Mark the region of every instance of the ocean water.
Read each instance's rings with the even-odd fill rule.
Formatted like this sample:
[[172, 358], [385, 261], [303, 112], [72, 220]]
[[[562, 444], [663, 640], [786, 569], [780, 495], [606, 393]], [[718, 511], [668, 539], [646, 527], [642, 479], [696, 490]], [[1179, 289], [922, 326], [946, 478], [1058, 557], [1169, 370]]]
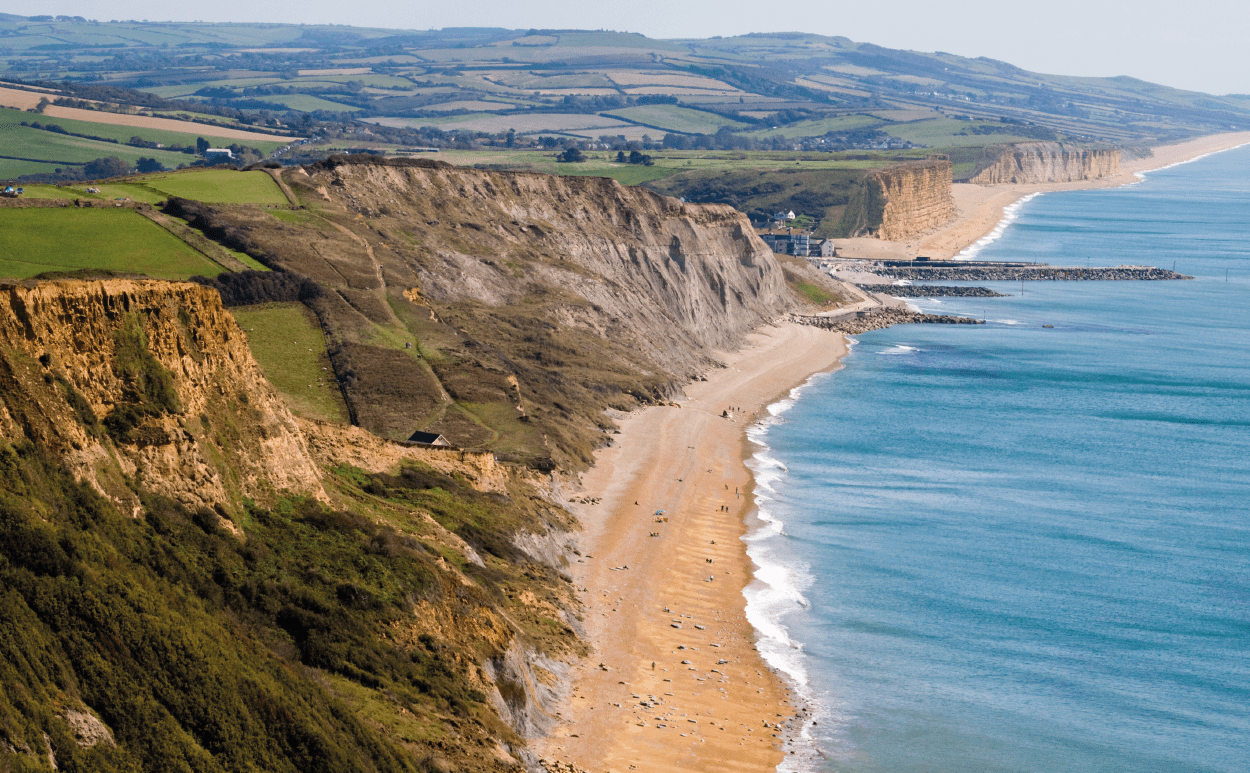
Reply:
[[813, 712], [782, 769], [860, 773], [1250, 771], [1250, 147], [1150, 173], [1139, 185], [1110, 190], [1048, 194], [1025, 203], [996, 239], [980, 245], [978, 259], [1045, 261], [1057, 265], [1150, 264], [1194, 275], [1195, 281], [989, 283], [1008, 298], [920, 300], [921, 309], [988, 319], [984, 327], [908, 325], [861, 335], [839, 371], [815, 377], [751, 432], [760, 519], [747, 547], [760, 569], [746, 597], [766, 658], [793, 679]]

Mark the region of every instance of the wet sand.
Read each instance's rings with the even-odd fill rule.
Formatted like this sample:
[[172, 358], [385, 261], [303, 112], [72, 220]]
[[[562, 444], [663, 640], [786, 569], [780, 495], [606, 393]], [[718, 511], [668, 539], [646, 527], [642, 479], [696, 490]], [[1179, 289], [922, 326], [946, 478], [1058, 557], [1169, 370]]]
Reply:
[[594, 652], [574, 669], [574, 692], [561, 708], [562, 724], [534, 748], [545, 759], [571, 763], [589, 771], [762, 771], [774, 769], [783, 757], [785, 733], [777, 727], [792, 715], [786, 688], [753, 648], [755, 632], [746, 620], [743, 590], [752, 570], [741, 537], [751, 502], [745, 431], [756, 414], [813, 374], [835, 367], [847, 349], [843, 335], [787, 323], [759, 330], [741, 351], [723, 356], [728, 368], [708, 373], [708, 381], [691, 384], [680, 407], [650, 407], [624, 418], [615, 445], [601, 453], [576, 496], [601, 497], [599, 504], [571, 505], [586, 528], [579, 541], [582, 556], [570, 571], [585, 603], [584, 624]]

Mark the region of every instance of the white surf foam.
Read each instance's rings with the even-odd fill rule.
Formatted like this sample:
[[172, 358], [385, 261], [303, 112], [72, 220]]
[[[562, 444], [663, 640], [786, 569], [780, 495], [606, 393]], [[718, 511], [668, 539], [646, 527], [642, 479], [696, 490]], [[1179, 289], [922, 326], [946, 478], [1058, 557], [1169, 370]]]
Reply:
[[1002, 237], [1007, 227], [1019, 217], [1021, 209], [1026, 203], [1042, 195], [1042, 192], [1035, 192], [1024, 197], [1004, 208], [1003, 217], [991, 232], [956, 255], [953, 260], [972, 260], [987, 246]]
[[883, 356], [894, 356], [910, 354], [919, 350], [915, 347], [900, 344], [877, 353]]
[[826, 713], [810, 690], [803, 645], [792, 638], [784, 621], [786, 616], [810, 606], [804, 592], [814, 580], [809, 567], [784, 558], [785, 525], [773, 504], [779, 497], [778, 486], [789, 473], [787, 466], [772, 455], [767, 439], [769, 429], [785, 420], [782, 415], [793, 407], [804, 389], [815, 381], [830, 376], [826, 373], [816, 375], [767, 408], [768, 415], [747, 430], [747, 437], [757, 449], [747, 464], [755, 480], [754, 511], [749, 521], [749, 531], [743, 538], [755, 568], [752, 581], [744, 590], [747, 620], [756, 631], [757, 648], [766, 663], [788, 683], [796, 698], [796, 707], [805, 721], [797, 722], [789, 734], [786, 750], [794, 750], [779, 769], [794, 773], [815, 769], [822, 757], [812, 733], [812, 721], [822, 721]]

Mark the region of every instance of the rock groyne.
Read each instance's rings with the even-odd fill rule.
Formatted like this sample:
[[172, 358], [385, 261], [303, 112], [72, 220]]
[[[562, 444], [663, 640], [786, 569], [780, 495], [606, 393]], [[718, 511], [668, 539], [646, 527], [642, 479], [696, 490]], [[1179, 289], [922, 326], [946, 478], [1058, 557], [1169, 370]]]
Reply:
[[1022, 265], [1009, 265], [997, 266], [982, 264], [968, 267], [939, 266], [935, 267], [890, 266], [881, 268], [881, 275], [896, 279], [919, 281], [1137, 281], [1185, 280], [1193, 277], [1154, 267], [1140, 266], [1097, 267], [1093, 268]]
[[863, 284], [856, 284], [858, 288], [867, 292], [882, 294], [902, 298], [947, 297], [1006, 297], [1005, 295], [984, 287], [967, 286], [919, 285]]
[[897, 324], [984, 324], [984, 321], [966, 317], [925, 314], [897, 308], [883, 308], [874, 311], [836, 316], [811, 316], [795, 314], [790, 315], [790, 320], [798, 323], [853, 335], [884, 328]]

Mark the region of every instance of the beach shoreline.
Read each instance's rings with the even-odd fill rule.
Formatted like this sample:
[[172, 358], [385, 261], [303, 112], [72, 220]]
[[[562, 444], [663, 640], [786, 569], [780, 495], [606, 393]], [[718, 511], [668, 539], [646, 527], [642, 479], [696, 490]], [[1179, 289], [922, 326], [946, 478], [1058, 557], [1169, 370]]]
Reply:
[[786, 322], [756, 331], [739, 351], [721, 355], [727, 366], [688, 386], [680, 407], [649, 407], [622, 417], [615, 444], [599, 454], [595, 467], [583, 474], [576, 501], [568, 505], [585, 527], [569, 573], [582, 592], [583, 624], [593, 652], [571, 670], [573, 691], [560, 707], [559, 724], [533, 747], [539, 757], [593, 771], [773, 771], [789, 750], [786, 723], [794, 714], [789, 686], [766, 662], [755, 646], [756, 630], [747, 619], [743, 589], [755, 575], [743, 538], [755, 507], [753, 478], [743, 461], [752, 453], [745, 433], [770, 407], [816, 373], [835, 369], [846, 352], [846, 339], [840, 334]]
[[958, 216], [954, 221], [925, 235], [906, 241], [889, 242], [869, 237], [835, 240], [839, 255], [851, 258], [902, 260], [923, 256], [939, 259], [953, 258], [1000, 229], [1013, 213], [1012, 208], [1027, 198], [1054, 192], [1120, 187], [1140, 182], [1144, 174], [1250, 143], [1250, 131], [1207, 136], [1179, 143], [1153, 147], [1154, 156], [1123, 162], [1119, 174], [1107, 178], [1067, 183], [1004, 184], [986, 186], [958, 182], [952, 187]]
[[[787, 678], [767, 663], [757, 646], [763, 634], [747, 620], [747, 588], [758, 572], [744, 539], [762, 526], [755, 500], [756, 476], [747, 465], [758, 450], [746, 433], [776, 405], [817, 374], [838, 369], [848, 349], [844, 335], [790, 323], [761, 328], [736, 352], [721, 355], [727, 366], [688, 386], [681, 407], [647, 407], [620, 418], [618, 441], [597, 455], [595, 467], [583, 474], [570, 509], [585, 526], [569, 573], [582, 592], [583, 625], [593, 652], [570, 669], [571, 693], [559, 708], [558, 724], [532, 748], [554, 770], [570, 764], [585, 771], [773, 771], [794, 751], [808, 720]], [[1144, 173], [1250, 143], [1250, 133], [1219, 135], [1157, 148], [1153, 157], [1125, 163], [1119, 176], [1094, 181], [1039, 185], [956, 186], [957, 221], [909, 244], [871, 239], [838, 240], [840, 253], [858, 257], [952, 257], [1000, 227], [1011, 205], [1041, 193], [1134, 185]]]

